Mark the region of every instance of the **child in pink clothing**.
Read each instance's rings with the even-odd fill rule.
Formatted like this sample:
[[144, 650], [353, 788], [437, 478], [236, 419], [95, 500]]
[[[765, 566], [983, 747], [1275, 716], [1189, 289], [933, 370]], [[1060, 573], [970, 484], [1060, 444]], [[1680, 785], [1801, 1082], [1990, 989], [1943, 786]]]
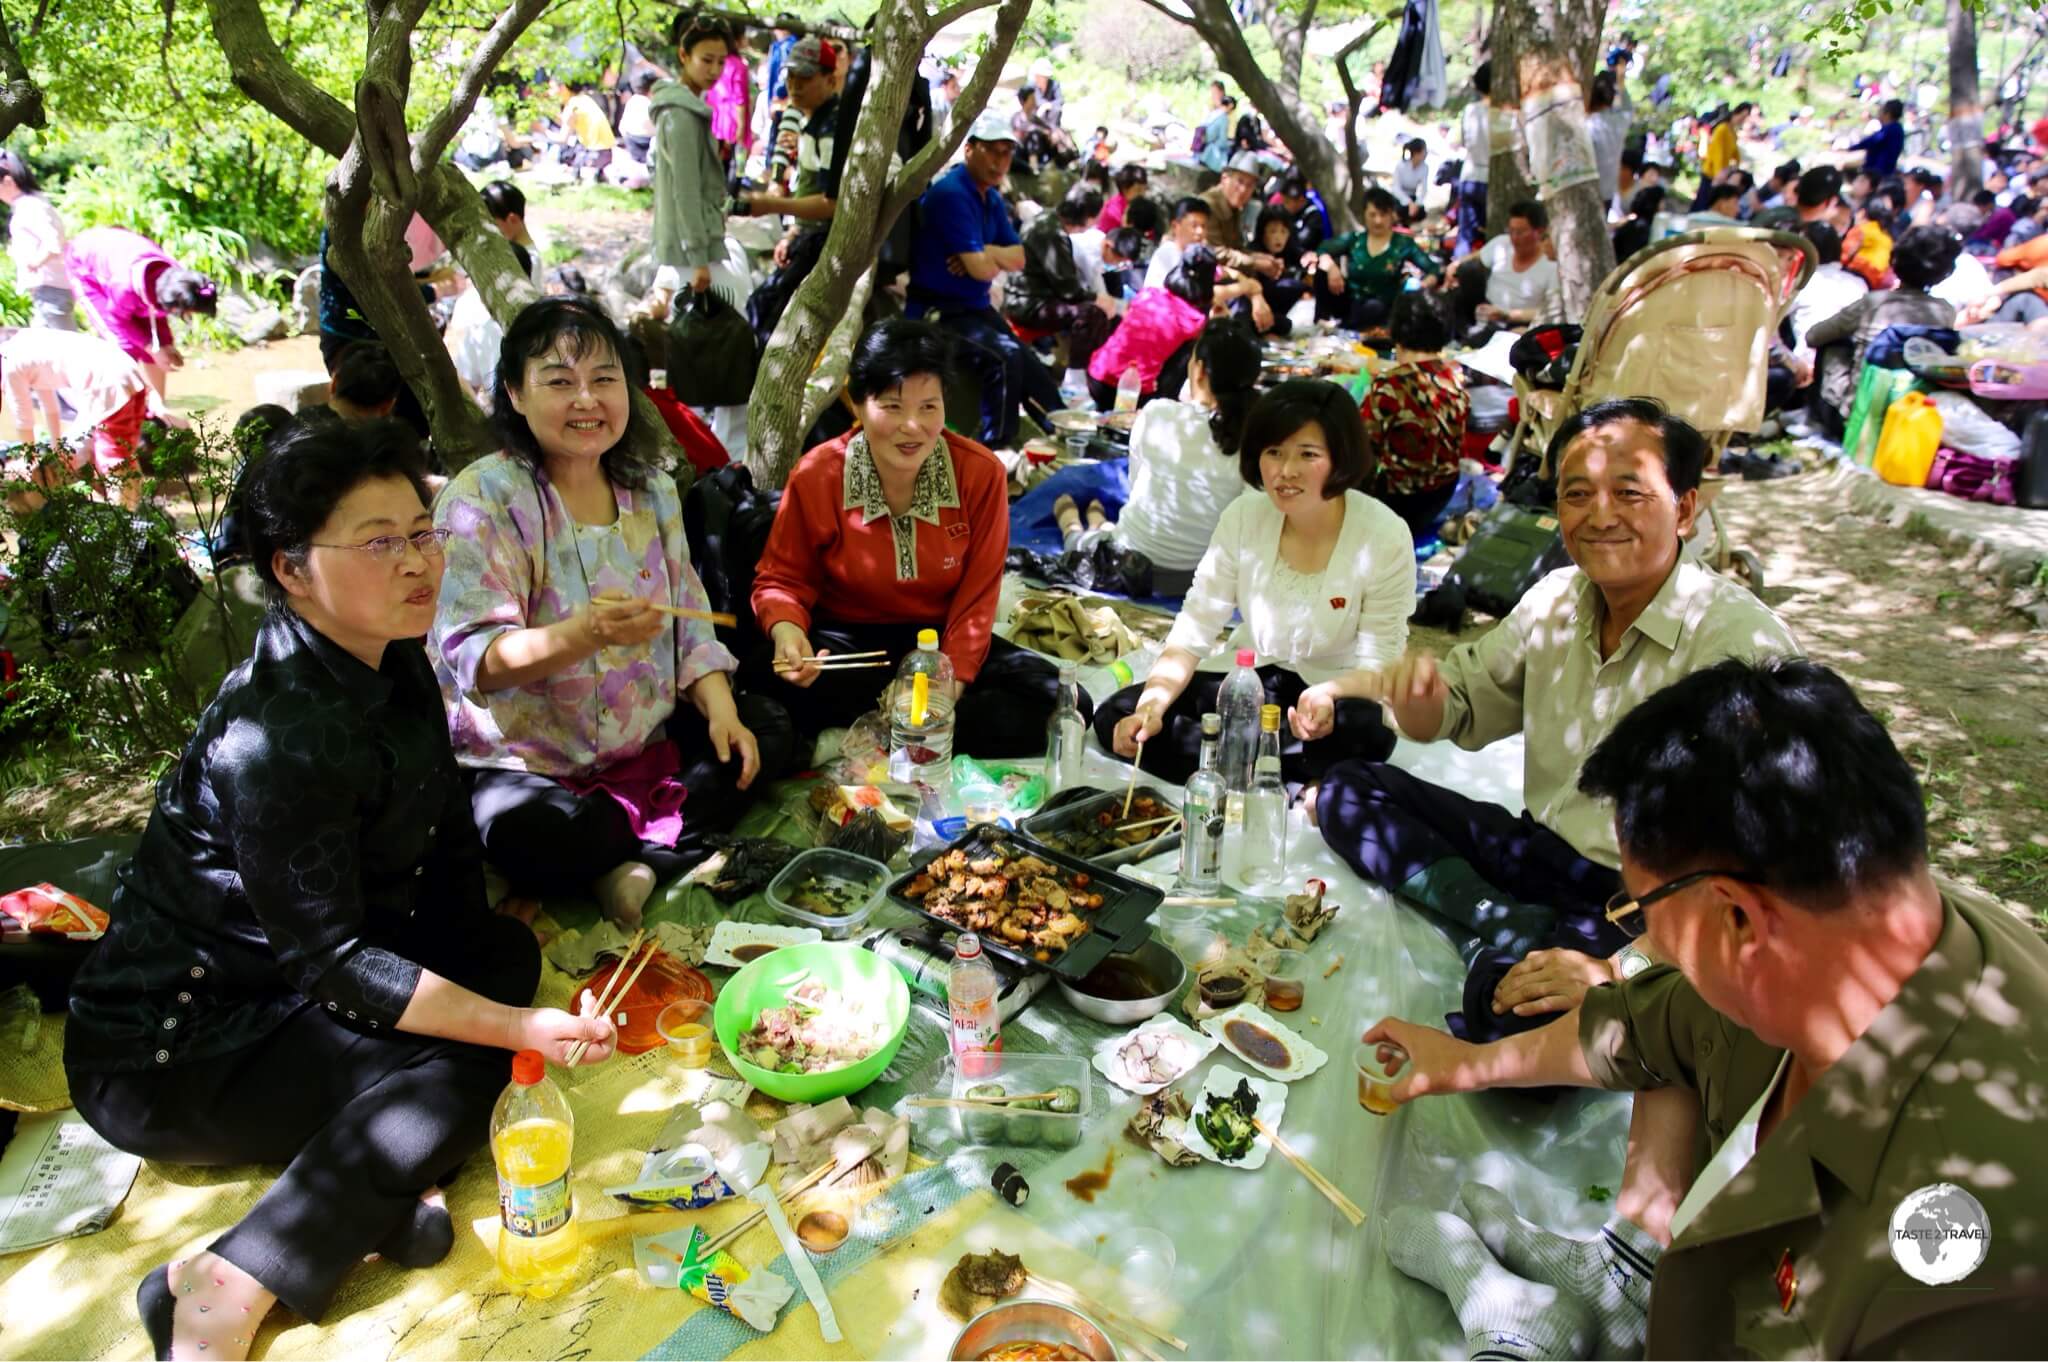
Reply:
[[217, 302], [216, 285], [204, 276], [181, 267], [154, 242], [123, 228], [99, 227], [76, 234], [67, 245], [66, 262], [78, 294], [97, 330], [138, 364], [153, 389], [162, 397], [168, 370], [183, 365], [169, 322], [172, 315], [213, 315]]
[[65, 394], [76, 414], [74, 427], [90, 431], [90, 442], [72, 457], [73, 471], [82, 471], [89, 460], [100, 477], [118, 486], [122, 502], [132, 509], [140, 505], [142, 488], [135, 451], [152, 393], [140, 366], [112, 342], [87, 333], [39, 329], [4, 334], [0, 349], [0, 403], [12, 404], [16, 434], [23, 445], [34, 443], [36, 408], [42, 409], [52, 449], [66, 449], [58, 394]]
[[[1206, 245], [1189, 246], [1162, 286], [1144, 289], [1134, 296], [1116, 329], [1094, 352], [1087, 367], [1090, 392], [1101, 409], [1109, 409], [1122, 376], [1129, 369], [1137, 369], [1143, 400], [1160, 394], [1160, 374], [1170, 360], [1200, 334], [1214, 306], [1216, 283], [1215, 257]], [[1164, 395], [1177, 396], [1178, 384]], [[1185, 361], [1178, 368], [1184, 373]]]

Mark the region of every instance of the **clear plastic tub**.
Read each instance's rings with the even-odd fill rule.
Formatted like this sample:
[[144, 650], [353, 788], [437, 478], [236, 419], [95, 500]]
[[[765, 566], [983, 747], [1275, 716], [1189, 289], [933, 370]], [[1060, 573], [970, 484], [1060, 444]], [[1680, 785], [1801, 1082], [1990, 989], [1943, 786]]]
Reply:
[[975, 1055], [976, 1075], [963, 1073], [956, 1057], [948, 1056], [937, 1064], [927, 1095], [942, 1098], [966, 1098], [970, 1090], [996, 1084], [1008, 1094], [1040, 1093], [1065, 1088], [1073, 1090], [1073, 1112], [1027, 1109], [909, 1108], [918, 1125], [919, 1144], [929, 1147], [991, 1146], [1067, 1149], [1078, 1145], [1091, 1107], [1091, 1065], [1086, 1057], [1033, 1053]]
[[[891, 874], [887, 866], [870, 858], [833, 848], [820, 847], [798, 853], [770, 883], [765, 893], [771, 906], [785, 918], [800, 925], [818, 928], [826, 940], [844, 940], [863, 927], [882, 899]], [[805, 895], [805, 886], [821, 880], [833, 889], [846, 891], [849, 908], [844, 914], [823, 911], [796, 901]]]

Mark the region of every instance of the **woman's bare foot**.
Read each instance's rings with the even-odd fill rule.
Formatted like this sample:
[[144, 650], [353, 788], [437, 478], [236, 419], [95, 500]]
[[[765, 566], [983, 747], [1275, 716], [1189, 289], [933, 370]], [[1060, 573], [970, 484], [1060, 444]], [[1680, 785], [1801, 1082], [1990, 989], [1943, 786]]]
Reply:
[[276, 1298], [249, 1274], [210, 1251], [187, 1259], [174, 1261], [167, 1266], [167, 1282], [174, 1298], [171, 1355], [182, 1362], [194, 1359], [240, 1362], [248, 1356], [256, 1330]]
[[650, 867], [637, 861], [630, 861], [618, 865], [594, 882], [593, 891], [604, 917], [624, 929], [634, 929], [641, 925], [643, 907], [656, 888], [656, 875]]
[[1090, 529], [1099, 529], [1107, 523], [1106, 509], [1103, 502], [1097, 498], [1089, 503], [1087, 510], [1087, 522]]

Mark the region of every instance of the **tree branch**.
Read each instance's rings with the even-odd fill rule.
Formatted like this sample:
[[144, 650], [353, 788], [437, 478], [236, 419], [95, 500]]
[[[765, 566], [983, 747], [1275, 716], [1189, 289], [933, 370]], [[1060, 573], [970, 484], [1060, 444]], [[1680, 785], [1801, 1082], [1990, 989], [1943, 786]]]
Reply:
[[[999, 79], [1001, 62], [979, 61], [957, 100], [943, 135], [936, 136], [910, 160], [888, 186], [884, 198], [882, 236], [886, 234], [897, 218], [920, 196], [941, 167], [951, 160], [965, 139], [975, 117], [984, 109]], [[1012, 4], [1006, 3], [996, 22], [1000, 33]], [[961, 0], [972, 8], [981, 8], [988, 0]], [[960, 110], [971, 111], [962, 117]]]
[[996, 0], [957, 0], [928, 19], [925, 31], [927, 39], [966, 15], [988, 6]]
[[1363, 93], [1357, 85], [1350, 70], [1350, 59], [1386, 27], [1389, 20], [1383, 17], [1355, 36], [1336, 54], [1335, 63], [1338, 75], [1346, 95], [1347, 115], [1344, 130], [1344, 153], [1354, 181], [1362, 185], [1367, 179], [1357, 137], [1357, 122], [1363, 101]]
[[447, 106], [430, 119], [414, 146], [411, 164], [416, 175], [425, 176], [428, 168], [440, 160], [459, 129], [469, 117], [482, 90], [511, 47], [544, 10], [550, 0], [516, 0], [494, 22], [459, 77]]
[[1198, 15], [1191, 13], [1185, 13], [1169, 7], [1160, 0], [1139, 0], [1144, 4], [1177, 23], [1194, 31], [1213, 47], [1217, 45], [1215, 36]]
[[23, 125], [39, 129], [47, 127], [43, 96], [20, 56], [4, 14], [0, 12], [0, 81], [5, 81], [0, 86], [0, 138], [4, 138]]
[[310, 143], [338, 159], [346, 153], [355, 133], [353, 113], [342, 103], [302, 74], [282, 53], [271, 34], [259, 0], [207, 0], [215, 38], [227, 59], [232, 81], [243, 94], [296, 131]]

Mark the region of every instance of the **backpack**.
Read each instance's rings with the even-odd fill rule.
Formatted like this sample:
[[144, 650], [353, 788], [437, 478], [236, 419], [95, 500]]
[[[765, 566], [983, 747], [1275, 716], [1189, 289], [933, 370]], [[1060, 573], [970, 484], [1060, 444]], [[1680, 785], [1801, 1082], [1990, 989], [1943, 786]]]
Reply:
[[756, 566], [764, 551], [783, 494], [778, 490], [762, 491], [755, 486], [750, 469], [741, 464], [727, 464], [697, 478], [683, 498], [683, 520], [690, 556], [713, 610], [736, 615], [737, 626], [717, 626], [717, 637], [737, 656], [743, 657], [763, 639], [750, 604]]
[[1461, 588], [1466, 604], [1498, 618], [1505, 618], [1528, 591], [1547, 574], [1568, 563], [1555, 511], [1503, 501], [1492, 508], [1445, 578], [1445, 585]]

